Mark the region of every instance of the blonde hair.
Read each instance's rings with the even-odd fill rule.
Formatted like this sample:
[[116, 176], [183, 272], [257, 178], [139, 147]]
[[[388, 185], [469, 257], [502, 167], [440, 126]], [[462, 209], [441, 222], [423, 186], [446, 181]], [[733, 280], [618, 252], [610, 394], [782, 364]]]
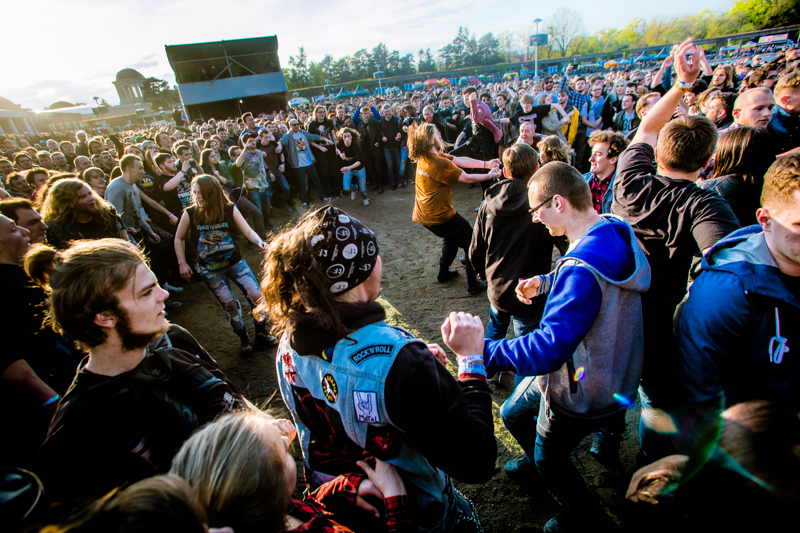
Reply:
[[408, 131], [408, 138], [407, 143], [409, 151], [409, 157], [412, 161], [416, 161], [425, 156], [431, 149], [437, 145], [436, 136], [438, 131], [435, 125], [430, 123], [423, 123], [419, 124], [412, 124]]
[[236, 533], [284, 532], [286, 528], [285, 515], [291, 496], [285, 475], [283, 451], [275, 449], [277, 445], [282, 445], [279, 439], [270, 439], [272, 418], [263, 412], [253, 410], [226, 414], [202, 428], [186, 441], [173, 459], [170, 473], [186, 480], [196, 492], [200, 503], [207, 513], [208, 525], [212, 527], [232, 527]]

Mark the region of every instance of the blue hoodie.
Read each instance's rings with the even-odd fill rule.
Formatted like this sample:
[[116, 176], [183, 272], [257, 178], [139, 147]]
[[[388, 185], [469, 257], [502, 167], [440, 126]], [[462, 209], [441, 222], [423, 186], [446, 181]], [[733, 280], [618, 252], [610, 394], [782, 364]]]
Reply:
[[682, 311], [678, 336], [682, 378], [689, 403], [698, 403], [723, 398], [726, 406], [754, 399], [787, 400], [797, 405], [800, 385], [800, 306], [797, 293], [793, 293], [787, 282], [789, 277], [781, 274], [767, 246], [762, 228], [755, 225], [738, 230], [718, 242], [705, 256], [702, 263], [702, 273], [690, 288], [688, 300]]
[[549, 405], [575, 416], [596, 417], [605, 416], [626, 406], [627, 402], [614, 394], [632, 399], [637, 389], [642, 367], [643, 341], [641, 294], [650, 287], [650, 267], [630, 225], [614, 215], [603, 215], [603, 221], [590, 228], [557, 263], [554, 273], [549, 275], [545, 285], [551, 287], [539, 329], [525, 336], [511, 340], [485, 341], [484, 356], [488, 371], [514, 370], [520, 376], [541, 376], [537, 382]]

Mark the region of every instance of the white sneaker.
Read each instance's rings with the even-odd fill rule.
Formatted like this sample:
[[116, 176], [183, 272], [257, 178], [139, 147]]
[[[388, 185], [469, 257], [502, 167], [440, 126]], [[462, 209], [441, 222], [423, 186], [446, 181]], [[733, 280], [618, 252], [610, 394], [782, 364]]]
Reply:
[[363, 201], [363, 205], [365, 205], [365, 206], [370, 204], [369, 199], [364, 199]]
[[350, 195], [351, 201], [355, 200], [356, 196], [356, 190], [352, 189]]
[[168, 292], [175, 293], [180, 292], [184, 290], [183, 287], [177, 287], [165, 282], [164, 286], [164, 290], [165, 288]]
[[308, 207], [308, 204], [304, 202], [305, 203], [302, 203], [301, 207], [305, 209], [309, 208]]

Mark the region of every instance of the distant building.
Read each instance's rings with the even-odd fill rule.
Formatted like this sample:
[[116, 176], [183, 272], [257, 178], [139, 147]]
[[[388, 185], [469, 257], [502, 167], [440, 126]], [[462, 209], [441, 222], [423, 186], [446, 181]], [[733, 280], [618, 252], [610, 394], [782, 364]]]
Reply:
[[117, 73], [116, 79], [113, 83], [119, 96], [121, 106], [128, 105], [133, 105], [137, 103], [144, 103], [142, 88], [145, 78], [143, 75], [134, 69], [126, 68]]
[[14, 103], [7, 99], [0, 97], [0, 134], [13, 134], [36, 133], [36, 130], [26, 111], [22, 110], [20, 105]]

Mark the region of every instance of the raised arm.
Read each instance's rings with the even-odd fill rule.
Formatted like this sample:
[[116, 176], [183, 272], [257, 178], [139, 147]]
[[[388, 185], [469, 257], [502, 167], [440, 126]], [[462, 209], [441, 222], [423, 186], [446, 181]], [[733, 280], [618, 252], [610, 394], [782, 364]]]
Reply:
[[[643, 119], [631, 144], [643, 142], [655, 147], [660, 130], [670, 121], [679, 103], [685, 94], [674, 85], [654, 106]], [[681, 84], [691, 86], [699, 75], [701, 66], [696, 54], [687, 59], [687, 53], [697, 50], [690, 37], [679, 45], [675, 53], [676, 58], [675, 65], [678, 80], [676, 84]]]

